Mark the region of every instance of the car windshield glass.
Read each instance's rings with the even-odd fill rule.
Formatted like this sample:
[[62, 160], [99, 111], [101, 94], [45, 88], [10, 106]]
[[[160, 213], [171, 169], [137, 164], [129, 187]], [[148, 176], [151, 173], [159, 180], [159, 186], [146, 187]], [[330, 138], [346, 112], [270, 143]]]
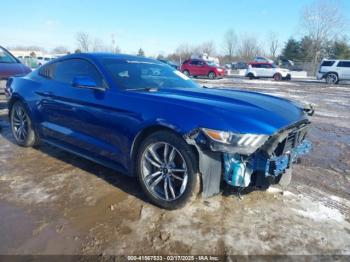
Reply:
[[155, 62], [143, 60], [124, 60], [112, 58], [103, 58], [99, 60], [111, 75], [117, 86], [123, 89], [167, 88], [195, 88], [200, 86], [194, 82], [189, 78], [180, 72], [170, 67], [170, 66]]
[[207, 64], [210, 66], [217, 66], [217, 64], [215, 62], [211, 61], [207, 61]]
[[0, 63], [17, 63], [17, 61], [14, 57], [13, 58], [10, 54], [0, 47]]

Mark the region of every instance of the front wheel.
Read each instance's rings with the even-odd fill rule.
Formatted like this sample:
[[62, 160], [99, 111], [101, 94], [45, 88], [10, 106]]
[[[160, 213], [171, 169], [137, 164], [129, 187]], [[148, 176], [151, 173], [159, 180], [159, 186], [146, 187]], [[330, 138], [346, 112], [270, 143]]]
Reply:
[[11, 107], [10, 118], [11, 128], [13, 136], [14, 137], [17, 144], [24, 147], [29, 147], [37, 145], [39, 143], [39, 139], [34, 130], [32, 124], [31, 120], [26, 109], [22, 103], [21, 102], [17, 102]]
[[280, 73], [276, 73], [273, 77], [274, 80], [277, 81], [281, 81], [282, 79], [282, 75]]
[[186, 142], [175, 134], [165, 131], [160, 131], [151, 135], [141, 144], [136, 162], [137, 166], [137, 175], [142, 188], [149, 199], [156, 205], [169, 210], [180, 208], [187, 204], [197, 196], [199, 192], [199, 180], [197, 170], [196, 158], [192, 150]]
[[211, 72], [208, 74], [208, 78], [212, 80], [216, 78], [216, 76], [215, 72]]

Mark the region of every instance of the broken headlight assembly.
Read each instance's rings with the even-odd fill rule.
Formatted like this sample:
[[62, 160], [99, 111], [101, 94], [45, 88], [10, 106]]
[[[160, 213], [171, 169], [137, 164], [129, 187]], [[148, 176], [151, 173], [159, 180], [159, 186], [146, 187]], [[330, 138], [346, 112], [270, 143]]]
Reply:
[[210, 139], [209, 143], [212, 150], [215, 151], [231, 153], [235, 153], [243, 155], [248, 155], [252, 154], [265, 143], [268, 139], [270, 135], [254, 134], [240, 134], [231, 132], [227, 132], [215, 130], [204, 128], [202, 128], [203, 133]]

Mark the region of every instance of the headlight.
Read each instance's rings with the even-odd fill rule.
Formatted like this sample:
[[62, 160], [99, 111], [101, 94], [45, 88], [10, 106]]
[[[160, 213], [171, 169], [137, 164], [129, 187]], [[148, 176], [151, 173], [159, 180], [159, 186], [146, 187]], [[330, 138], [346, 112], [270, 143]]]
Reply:
[[209, 129], [203, 128], [203, 133], [213, 141], [219, 142], [211, 145], [213, 151], [218, 151], [229, 152], [233, 153], [246, 154], [248, 155], [253, 153], [267, 141], [270, 135], [252, 134], [240, 134]]

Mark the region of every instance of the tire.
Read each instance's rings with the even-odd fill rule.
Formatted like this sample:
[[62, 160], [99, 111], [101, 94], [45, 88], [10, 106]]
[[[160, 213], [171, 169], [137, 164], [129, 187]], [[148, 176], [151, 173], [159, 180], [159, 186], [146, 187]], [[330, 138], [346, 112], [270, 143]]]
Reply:
[[325, 79], [327, 84], [331, 84], [332, 85], [338, 83], [339, 79], [337, 74], [333, 73], [330, 73], [326, 75]]
[[200, 186], [197, 168], [198, 164], [194, 153], [188, 144], [180, 137], [173, 133], [166, 131], [159, 131], [148, 136], [140, 146], [137, 154], [136, 163], [137, 176], [143, 190], [151, 202], [162, 208], [170, 210], [178, 209], [195, 200], [198, 195]]
[[251, 73], [250, 73], [246, 76], [251, 80], [253, 80], [255, 78], [253, 74]]
[[188, 77], [190, 76], [190, 72], [188, 70], [184, 70], [183, 73], [185, 75]]
[[216, 76], [215, 72], [209, 72], [208, 77], [209, 79], [213, 80], [217, 77]]
[[17, 144], [24, 147], [31, 147], [35, 146], [39, 144], [39, 138], [36, 133], [32, 125], [32, 122], [27, 111], [25, 107], [22, 103], [18, 101], [19, 102], [15, 102], [10, 111], [10, 123], [12, 134]]
[[273, 77], [274, 80], [277, 81], [281, 81], [282, 79], [282, 75], [280, 73], [276, 73]]

